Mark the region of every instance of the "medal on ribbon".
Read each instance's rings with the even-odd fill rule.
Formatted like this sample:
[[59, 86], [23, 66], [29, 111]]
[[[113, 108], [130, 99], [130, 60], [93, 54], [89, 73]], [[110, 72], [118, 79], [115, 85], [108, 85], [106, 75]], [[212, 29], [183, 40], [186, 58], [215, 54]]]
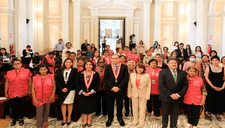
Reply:
[[111, 63], [111, 66], [115, 80], [115, 84], [116, 86], [118, 81], [117, 80], [120, 73], [121, 65], [121, 63], [119, 63], [118, 68], [116, 73], [113, 63], [112, 65]]
[[91, 75], [89, 81], [87, 79], [87, 75], [85, 70], [84, 72], [84, 79], [85, 85], [87, 89], [87, 92], [89, 92], [89, 88], [91, 83], [92, 83], [93, 78], [93, 74], [94, 74], [92, 70]]

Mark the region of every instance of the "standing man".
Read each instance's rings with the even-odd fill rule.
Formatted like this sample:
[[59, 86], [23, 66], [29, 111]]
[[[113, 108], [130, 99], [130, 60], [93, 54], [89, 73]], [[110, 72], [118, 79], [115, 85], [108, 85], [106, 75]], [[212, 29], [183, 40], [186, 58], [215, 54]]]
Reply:
[[120, 63], [119, 62], [119, 58], [117, 54], [113, 54], [111, 60], [112, 58], [112, 63], [106, 66], [104, 75], [104, 79], [106, 83], [107, 102], [108, 110], [108, 119], [106, 123], [106, 127], [109, 127], [113, 121], [114, 115], [114, 103], [116, 99], [117, 113], [117, 117], [118, 121], [121, 126], [125, 126], [125, 124], [122, 118], [123, 98], [125, 96], [126, 92], [126, 88], [129, 78], [127, 66]]
[[87, 46], [90, 46], [90, 44], [89, 44], [87, 39], [84, 41], [86, 42], [81, 45], [81, 50], [83, 51], [87, 51]]
[[185, 44], [181, 43], [179, 44], [179, 48], [175, 50], [177, 52], [177, 56], [181, 61], [183, 63], [188, 59], [188, 55], [186, 49], [184, 49], [184, 45]]
[[168, 68], [165, 69], [160, 72], [159, 75], [158, 83], [160, 87], [160, 91], [159, 98], [161, 100], [162, 106], [162, 128], [167, 128], [168, 122], [168, 116], [170, 108], [171, 108], [170, 128], [177, 128], [177, 121], [179, 113], [180, 105], [181, 102], [183, 102], [184, 96], [187, 90], [188, 86], [188, 82], [186, 72], [185, 72], [181, 70], [177, 69], [178, 65], [176, 59], [172, 58], [168, 60]]
[[125, 42], [123, 42], [123, 39], [124, 38], [120, 37], [119, 42], [121, 43], [123, 50], [125, 46]]
[[62, 39], [59, 39], [57, 44], [55, 44], [55, 48], [54, 49], [58, 51], [63, 51], [65, 47], [64, 44], [64, 42], [62, 42]]
[[87, 57], [91, 58], [93, 56], [94, 52], [95, 51], [92, 51], [90, 46], [87, 46], [87, 52], [86, 50], [87, 56]]
[[105, 35], [102, 41], [102, 51], [104, 51], [106, 47], [106, 41], [107, 43], [106, 37]]

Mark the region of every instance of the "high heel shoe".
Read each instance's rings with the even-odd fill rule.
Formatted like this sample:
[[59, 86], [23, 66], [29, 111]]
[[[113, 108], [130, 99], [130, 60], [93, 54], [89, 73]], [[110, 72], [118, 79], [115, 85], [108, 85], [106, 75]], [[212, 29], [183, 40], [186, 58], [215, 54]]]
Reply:
[[83, 128], [86, 127], [87, 124], [82, 124], [82, 126]]
[[88, 127], [91, 127], [92, 123], [91, 124], [87, 124]]

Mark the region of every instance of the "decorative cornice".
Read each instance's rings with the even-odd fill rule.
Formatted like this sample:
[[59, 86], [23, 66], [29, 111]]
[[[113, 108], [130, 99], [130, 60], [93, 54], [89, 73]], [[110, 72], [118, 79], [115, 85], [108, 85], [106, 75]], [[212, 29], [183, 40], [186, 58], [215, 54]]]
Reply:
[[148, 5], [147, 6], [151, 4], [153, 0], [143, 0], [144, 5]]

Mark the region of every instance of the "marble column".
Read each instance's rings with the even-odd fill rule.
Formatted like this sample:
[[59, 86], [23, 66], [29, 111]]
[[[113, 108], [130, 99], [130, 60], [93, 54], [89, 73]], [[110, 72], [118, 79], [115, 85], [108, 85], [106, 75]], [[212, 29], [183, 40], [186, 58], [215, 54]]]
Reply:
[[34, 45], [34, 33], [33, 18], [33, 14], [34, 16], [33, 11], [33, 7], [34, 3], [33, 5], [33, 0], [27, 0], [26, 3], [26, 10], [27, 8], [26, 15], [27, 15], [26, 18], [29, 19], [29, 23], [27, 25], [27, 45], [28, 43], [35, 52]]
[[65, 43], [69, 41], [69, 0], [61, 0], [62, 2], [62, 36], [63, 40]]
[[92, 43], [94, 43], [97, 48], [98, 46], [98, 32], [99, 34], [98, 28], [99, 24], [98, 26], [98, 16], [97, 15], [93, 15], [92, 13], [91, 20], [91, 41], [89, 41], [90, 45]]
[[154, 30], [154, 41], [159, 41], [157, 42], [161, 43], [161, 6], [164, 0], [156, 0], [155, 3], [155, 15]]
[[190, 44], [192, 49], [195, 48], [196, 44], [195, 43], [196, 39], [195, 41], [196, 37], [195, 38], [196, 34], [196, 25], [195, 27], [194, 22], [196, 22], [196, 9], [197, 11], [196, 4], [196, 0], [189, 0], [189, 10], [190, 8], [189, 13], [190, 17], [189, 22], [189, 40], [188, 44]]
[[223, 18], [222, 32], [222, 35], [221, 33], [222, 37], [220, 43], [222, 46], [221, 47], [219, 56], [221, 57], [225, 55], [225, 49], [224, 51], [225, 47], [225, 15]]
[[18, 3], [18, 11], [17, 9], [18, 17], [18, 42], [17, 47], [18, 57], [21, 56], [22, 56], [22, 51], [25, 47], [26, 49], [27, 41], [27, 33], [26, 18], [26, 0], [19, 0]]
[[144, 6], [143, 11], [144, 12], [143, 19], [143, 41], [146, 49], [150, 48], [150, 6], [152, 2], [152, 0], [144, 0], [143, 2]]
[[206, 16], [205, 16], [207, 12], [206, 11], [206, 1], [204, 0], [197, 0], [197, 20], [196, 35], [196, 46], [201, 46], [203, 52], [206, 53], [206, 46], [207, 48], [206, 39], [206, 25], [205, 27], [206, 20]]
[[73, 0], [73, 23], [74, 21], [73, 28], [73, 46], [76, 50], [80, 49], [80, 42], [81, 44], [80, 39], [80, 0]]

